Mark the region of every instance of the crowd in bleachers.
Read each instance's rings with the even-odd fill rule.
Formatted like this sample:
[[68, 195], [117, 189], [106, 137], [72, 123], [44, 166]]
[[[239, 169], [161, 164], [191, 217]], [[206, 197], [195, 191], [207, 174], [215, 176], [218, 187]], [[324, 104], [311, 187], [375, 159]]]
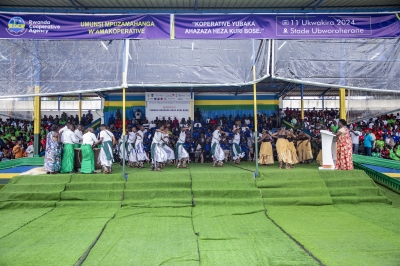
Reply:
[[[230, 160], [230, 152], [235, 128], [240, 128], [240, 146], [245, 155], [245, 160], [254, 160], [254, 119], [251, 114], [241, 116], [223, 115], [205, 119], [199, 109], [196, 110], [194, 120], [174, 117], [159, 117], [150, 121], [138, 110], [134, 113], [134, 117], [130, 120], [126, 120], [126, 128], [129, 133], [133, 128], [143, 124], [145, 128], [145, 138], [143, 143], [145, 150], [149, 153], [156, 126], [162, 124], [169, 128], [170, 136], [169, 146], [173, 149], [179, 137], [180, 128], [193, 125], [192, 129], [186, 132], [187, 136], [184, 146], [189, 153], [192, 162], [205, 162], [212, 161], [210, 154], [211, 148], [212, 133], [217, 125], [222, 126], [221, 130], [229, 133], [222, 136], [220, 144], [226, 155], [225, 160]], [[388, 114], [353, 123], [348, 124], [353, 143], [353, 153], [395, 160], [400, 160], [400, 115]], [[263, 114], [258, 114], [258, 132], [267, 131], [273, 133], [277, 127], [281, 126], [283, 121], [290, 123], [294, 127], [294, 131], [302, 129], [312, 137], [311, 141], [315, 158], [320, 148], [319, 131], [325, 129], [336, 133], [338, 129], [339, 111], [334, 109], [326, 110], [309, 109], [304, 111], [304, 120], [302, 120], [299, 109], [286, 108], [277, 110], [275, 114], [269, 117]], [[0, 160], [6, 160], [28, 156], [33, 156], [33, 121], [28, 121], [11, 118], [6, 119], [0, 119]], [[79, 116], [68, 116], [65, 112], [58, 116], [43, 116], [41, 122], [40, 139], [40, 152], [44, 151], [46, 147], [46, 136], [53, 124], [57, 125], [61, 128], [68, 123], [79, 125]], [[107, 120], [110, 130], [118, 140], [122, 135], [122, 117], [120, 109]], [[90, 111], [82, 116], [80, 124], [87, 125], [93, 122], [93, 116]]]
[[[0, 118], [0, 161], [4, 161], [24, 157], [33, 157], [34, 150], [33, 143], [34, 140], [33, 121], [14, 118], [10, 118], [4, 119]], [[44, 115], [41, 120], [40, 139], [40, 147], [39, 149], [40, 153], [44, 152], [46, 145], [46, 137], [52, 125], [56, 125], [61, 129], [66, 123], [70, 123], [74, 125], [88, 125], [94, 121], [90, 109], [87, 114], [83, 114], [81, 120], [80, 124], [78, 115], [74, 116], [68, 116], [64, 111], [60, 116]]]
[[[348, 124], [353, 144], [353, 153], [376, 157], [381, 157], [387, 159], [400, 160], [400, 113], [395, 114], [387, 114]], [[320, 130], [325, 129], [336, 133], [338, 129], [339, 111], [334, 109], [317, 110], [314, 108], [309, 110], [305, 110], [304, 115], [304, 121], [301, 120], [301, 114], [299, 109], [293, 109], [287, 108], [280, 111], [280, 116], [285, 120], [297, 128], [303, 127], [306, 131], [309, 131], [310, 135], [318, 137]]]

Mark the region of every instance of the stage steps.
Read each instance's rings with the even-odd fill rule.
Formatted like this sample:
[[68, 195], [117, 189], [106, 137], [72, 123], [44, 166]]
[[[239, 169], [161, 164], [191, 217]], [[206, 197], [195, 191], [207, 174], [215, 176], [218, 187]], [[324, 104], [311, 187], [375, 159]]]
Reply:
[[293, 173], [294, 169], [279, 169], [275, 168], [263, 168], [262, 171], [257, 179], [257, 187], [261, 192], [265, 206], [290, 206], [294, 205], [303, 206], [313, 206], [330, 205], [333, 203], [324, 181], [320, 177], [318, 172], [310, 172], [306, 170], [297, 169]]
[[100, 175], [76, 174], [71, 176], [71, 180], [66, 186], [65, 190], [61, 194], [61, 200], [64, 201], [121, 201], [124, 188], [124, 180], [120, 174]]
[[327, 188], [328, 188], [334, 204], [347, 204], [370, 203], [383, 203], [390, 204], [390, 201], [384, 195], [382, 191], [374, 182], [371, 178], [366, 175], [364, 171], [358, 170], [351, 171], [325, 171], [321, 172], [321, 178], [325, 181]]

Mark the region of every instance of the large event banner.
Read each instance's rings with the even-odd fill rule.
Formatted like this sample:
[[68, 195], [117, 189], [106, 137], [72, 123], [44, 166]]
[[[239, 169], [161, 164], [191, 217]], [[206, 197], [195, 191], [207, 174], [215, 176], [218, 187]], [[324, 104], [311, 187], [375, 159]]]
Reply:
[[400, 36], [400, 15], [393, 13], [387, 13], [383, 14], [273, 14], [258, 14], [214, 15], [175, 15], [175, 38], [178, 39], [287, 39], [317, 39], [340, 38], [395, 38]]
[[146, 100], [146, 118], [150, 121], [156, 120], [156, 117], [161, 120], [163, 117], [167, 120], [169, 116], [172, 120], [176, 117], [179, 121], [183, 118], [187, 119], [190, 115], [190, 101], [191, 99], [190, 92], [185, 93], [185, 92], [174, 93], [164, 92], [146, 92], [145, 98]]
[[170, 15], [76, 15], [54, 14], [50, 15], [38, 14], [6, 14], [0, 14], [0, 38], [7, 39], [15, 38], [36, 39], [123, 39], [127, 38], [136, 39], [170, 39]]

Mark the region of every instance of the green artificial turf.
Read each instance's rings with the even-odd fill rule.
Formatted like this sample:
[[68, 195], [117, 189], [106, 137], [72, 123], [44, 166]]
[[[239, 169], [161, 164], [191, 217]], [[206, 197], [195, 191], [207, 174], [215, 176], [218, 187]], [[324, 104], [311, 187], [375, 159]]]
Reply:
[[319, 171], [317, 164], [297, 165], [295, 169], [278, 169], [277, 164], [260, 168], [260, 176], [254, 180], [255, 162], [244, 162], [240, 165], [214, 168], [209, 164], [190, 164], [190, 169], [179, 169], [169, 166], [161, 172], [151, 172], [147, 169], [126, 168], [128, 180], [123, 179], [120, 166], [114, 166], [112, 175], [95, 174], [91, 175], [75, 174], [28, 176], [16, 176], [0, 191], [0, 265], [69, 265], [77, 263], [87, 265], [317, 265], [319, 260], [326, 265], [400, 265], [400, 239], [398, 197], [381, 189], [363, 171]]
[[385, 196], [391, 201], [393, 206], [400, 208], [400, 194], [384, 186], [377, 184], [377, 185], [382, 191]]
[[318, 265], [313, 259], [269, 220], [265, 215], [260, 191], [256, 188], [253, 173], [227, 165], [223, 168], [214, 168], [195, 165], [190, 169], [193, 182], [193, 193], [196, 205], [193, 211], [194, 228], [198, 235], [200, 254], [202, 265]]
[[[261, 170], [257, 185], [263, 192], [263, 196], [268, 215], [289, 234], [326, 265], [380, 265], [383, 261], [385, 265], [398, 265], [400, 261], [400, 235], [396, 223], [400, 218], [400, 210], [392, 206], [380, 188], [362, 171], [320, 171], [311, 164], [303, 167], [299, 166], [295, 169], [273, 169], [269, 171]], [[285, 201], [278, 201], [283, 197]], [[330, 197], [331, 203], [326, 200]]]

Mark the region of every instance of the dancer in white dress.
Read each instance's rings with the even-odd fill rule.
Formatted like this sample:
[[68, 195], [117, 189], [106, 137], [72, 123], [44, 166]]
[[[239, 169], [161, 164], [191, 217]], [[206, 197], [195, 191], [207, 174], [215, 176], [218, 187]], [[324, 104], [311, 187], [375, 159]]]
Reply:
[[233, 162], [233, 163], [238, 164], [240, 163], [240, 159], [244, 157], [245, 155], [244, 151], [243, 153], [240, 147], [240, 138], [241, 140], [240, 133], [240, 127], [239, 127], [235, 129], [235, 134], [232, 142], [231, 151]]
[[[123, 161], [123, 138], [121, 137], [118, 142], [117, 148], [117, 152], [120, 159], [120, 164], [122, 167]], [[125, 144], [125, 163], [128, 162], [128, 156], [127, 145], [127, 141]]]
[[211, 153], [213, 160], [213, 167], [218, 166], [223, 166], [223, 161], [225, 157], [224, 151], [223, 150], [220, 145], [221, 135], [222, 134], [229, 134], [226, 132], [221, 131], [221, 126], [217, 126], [212, 135], [211, 150], [210, 154]]
[[163, 136], [163, 132], [164, 126], [162, 125], [158, 125], [155, 133], [153, 139], [151, 146], [151, 154], [152, 164], [150, 170], [152, 171], [156, 170], [160, 172], [162, 168], [162, 164], [164, 164], [167, 160], [167, 154], [163, 148], [162, 147], [163, 142], [162, 140]]
[[107, 174], [112, 172], [113, 153], [112, 153], [114, 142], [115, 144], [115, 138], [113, 134], [108, 130], [105, 124], [103, 124], [99, 127], [101, 128], [100, 137], [99, 141], [102, 145], [98, 159], [103, 169], [103, 173]]
[[131, 131], [128, 135], [127, 147], [128, 151], [129, 167], [135, 167], [135, 165], [137, 162], [135, 146], [136, 137], [137, 129], [136, 127], [133, 127]]
[[163, 135], [163, 148], [166, 152], [168, 156], [167, 158], [167, 162], [170, 166], [172, 164], [175, 159], [175, 154], [173, 149], [172, 149], [168, 146], [169, 142], [169, 137], [170, 133], [168, 128], [164, 128]]
[[144, 127], [140, 125], [140, 129], [136, 134], [135, 148], [137, 159], [137, 167], [140, 168], [144, 168], [143, 163], [145, 161], [149, 161], [149, 158], [148, 158], [144, 149], [143, 143], [144, 135]]
[[186, 130], [190, 130], [192, 128], [190, 127], [182, 127], [180, 130], [179, 138], [176, 144], [175, 151], [175, 157], [177, 161], [177, 168], [187, 168], [187, 166], [186, 164], [189, 158], [189, 154], [188, 153], [183, 146], [186, 140]]

